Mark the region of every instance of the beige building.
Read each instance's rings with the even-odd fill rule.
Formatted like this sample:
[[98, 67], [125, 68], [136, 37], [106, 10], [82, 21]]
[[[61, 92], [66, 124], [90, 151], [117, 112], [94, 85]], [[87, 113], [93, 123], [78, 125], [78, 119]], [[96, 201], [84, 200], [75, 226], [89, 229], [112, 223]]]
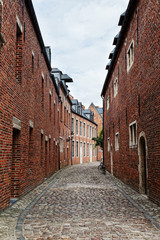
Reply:
[[97, 125], [94, 121], [94, 115], [92, 111], [90, 110], [85, 110], [83, 104], [77, 101], [79, 100], [72, 99], [72, 115], [71, 124], [72, 144], [72, 164], [77, 164], [97, 161], [97, 148], [96, 150], [94, 146], [94, 142], [92, 138], [97, 136]]

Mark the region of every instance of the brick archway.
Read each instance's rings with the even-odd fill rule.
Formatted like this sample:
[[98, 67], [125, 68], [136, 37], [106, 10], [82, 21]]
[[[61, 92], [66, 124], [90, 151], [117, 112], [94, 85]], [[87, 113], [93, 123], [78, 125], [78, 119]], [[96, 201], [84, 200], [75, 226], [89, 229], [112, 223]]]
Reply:
[[144, 132], [142, 132], [139, 134], [138, 145], [138, 149], [139, 163], [138, 167], [139, 173], [139, 192], [143, 194], [148, 194], [148, 169], [147, 162], [148, 156], [147, 141], [146, 136]]

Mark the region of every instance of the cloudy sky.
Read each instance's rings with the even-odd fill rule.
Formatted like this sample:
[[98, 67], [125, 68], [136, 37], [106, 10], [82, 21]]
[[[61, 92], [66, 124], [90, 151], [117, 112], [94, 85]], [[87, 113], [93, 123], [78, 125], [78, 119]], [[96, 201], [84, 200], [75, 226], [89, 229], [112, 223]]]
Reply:
[[65, 73], [72, 77], [74, 82], [68, 84], [72, 95], [85, 105], [87, 109], [92, 101], [96, 105], [102, 106], [101, 93], [104, 82], [107, 73], [105, 67], [109, 60], [108, 59], [109, 53], [113, 50], [114, 46], [112, 45], [113, 39], [120, 29], [118, 23], [120, 15], [126, 10], [129, 0], [33, 0], [33, 3], [41, 31], [44, 42], [46, 46], [51, 46], [52, 54], [52, 67], [57, 67], [64, 73]]

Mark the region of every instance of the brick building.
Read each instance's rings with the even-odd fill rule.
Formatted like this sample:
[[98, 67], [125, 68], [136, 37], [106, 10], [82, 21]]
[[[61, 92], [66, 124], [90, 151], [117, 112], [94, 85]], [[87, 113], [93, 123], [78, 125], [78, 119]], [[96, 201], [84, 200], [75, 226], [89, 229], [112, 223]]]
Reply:
[[[103, 124], [103, 108], [99, 107], [100, 106], [95, 106], [92, 102], [89, 107], [89, 108], [94, 114], [94, 121], [97, 125], [97, 134], [98, 136], [101, 130], [102, 130]], [[103, 151], [98, 145], [97, 150], [97, 158], [99, 161], [103, 159]]]
[[160, 30], [159, 26], [160, 20], [160, 1], [138, 0], [130, 0], [127, 10], [120, 17], [119, 24], [121, 28], [120, 32], [114, 39], [115, 48], [108, 57], [112, 60], [107, 65], [108, 73], [106, 77], [102, 92], [104, 100], [104, 161], [108, 171], [141, 193], [145, 194], [156, 203], [160, 204], [160, 84], [159, 80], [160, 72]]
[[82, 103], [78, 102], [78, 100], [72, 98], [72, 120], [71, 125], [72, 131], [71, 129], [72, 135], [72, 164], [76, 164], [88, 162], [92, 162], [97, 161], [97, 149], [94, 148], [94, 142], [91, 137], [96, 137], [97, 135], [97, 125], [94, 121], [94, 113], [89, 109], [85, 109]]
[[7, 0], [0, 0], [0, 73], [0, 164], [0, 209], [4, 209], [11, 202], [18, 198], [25, 193], [32, 189], [57, 170], [59, 169], [58, 149], [59, 137], [59, 122], [58, 111], [59, 107], [58, 94], [58, 89], [54, 77], [50, 76], [51, 66], [50, 62], [51, 58], [50, 47], [45, 48], [33, 7], [31, 0], [24, 1], [20, 0], [15, 1]]
[[69, 95], [69, 90], [67, 84], [68, 83], [73, 82], [73, 81], [67, 74], [63, 74], [58, 68], [53, 68], [52, 71], [52, 75], [54, 75], [55, 80], [57, 84], [59, 91], [59, 108], [60, 114], [59, 119], [60, 123], [59, 134], [59, 140], [60, 156], [59, 154], [60, 159], [60, 163], [59, 167], [62, 168], [68, 165], [71, 165], [71, 107], [72, 103], [70, 98]]

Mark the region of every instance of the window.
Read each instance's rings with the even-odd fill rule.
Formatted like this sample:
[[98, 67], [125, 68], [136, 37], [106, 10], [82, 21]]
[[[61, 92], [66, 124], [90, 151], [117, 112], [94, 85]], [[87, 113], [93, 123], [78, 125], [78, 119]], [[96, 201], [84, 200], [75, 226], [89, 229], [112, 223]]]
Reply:
[[60, 139], [60, 144], [59, 142], [60, 146], [60, 153], [64, 152], [63, 151], [63, 139]]
[[33, 145], [33, 128], [30, 127], [29, 130], [29, 161], [30, 161], [33, 155], [34, 150]]
[[54, 124], [55, 126], [56, 118], [56, 102], [54, 100]]
[[51, 105], [51, 94], [49, 94], [49, 117], [51, 121], [51, 108], [52, 110]]
[[42, 97], [41, 102], [42, 109], [44, 110], [44, 78], [42, 76], [42, 94], [41, 92], [42, 96], [40, 97]]
[[107, 141], [108, 149], [108, 153], [110, 150], [110, 138], [108, 138]]
[[97, 137], [97, 129], [95, 127], [95, 137]]
[[107, 98], [107, 111], [109, 108], [109, 95]]
[[49, 137], [49, 162], [51, 162], [51, 139]]
[[90, 125], [90, 138], [92, 138], [92, 127]]
[[137, 124], [135, 120], [134, 122], [129, 125], [129, 146], [131, 147], [135, 147], [137, 144]]
[[80, 136], [82, 136], [82, 122], [80, 122]]
[[83, 132], [84, 138], [86, 135], [86, 125], [87, 124], [83, 123]]
[[74, 118], [72, 118], [71, 127], [71, 132], [74, 133]]
[[118, 151], [119, 149], [119, 133], [116, 133], [115, 136], [115, 151]]
[[34, 73], [34, 52], [32, 50], [32, 73]]
[[84, 158], [86, 155], [86, 143], [84, 141]]
[[74, 141], [72, 141], [72, 157], [74, 157]]
[[78, 120], [76, 120], [76, 135], [78, 135]]
[[79, 143], [80, 142], [76, 141], [76, 157], [79, 157]]
[[118, 92], [118, 79], [116, 79], [114, 83], [114, 96], [115, 98]]
[[127, 71], [129, 71], [133, 63], [134, 59], [134, 43], [132, 40], [132, 43], [131, 43], [127, 53]]
[[87, 138], [89, 138], [89, 125], [87, 125]]
[[89, 143], [87, 143], [87, 156], [89, 156]]
[[94, 134], [94, 127], [92, 127], [92, 138], [95, 137]]

